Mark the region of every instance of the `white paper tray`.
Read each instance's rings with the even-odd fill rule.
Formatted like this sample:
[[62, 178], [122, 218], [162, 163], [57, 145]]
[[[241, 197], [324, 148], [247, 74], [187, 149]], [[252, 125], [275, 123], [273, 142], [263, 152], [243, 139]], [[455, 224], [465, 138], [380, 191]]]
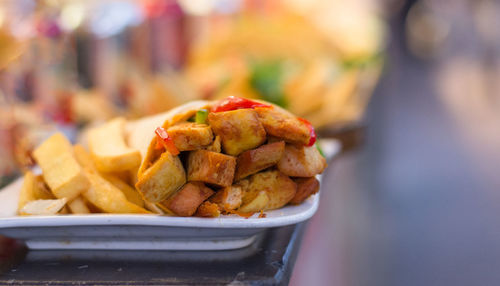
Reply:
[[[319, 194], [313, 195], [300, 205], [294, 206], [287, 206], [278, 210], [266, 211], [266, 218], [258, 218], [257, 214], [247, 219], [235, 215], [223, 216], [216, 218], [176, 217], [153, 215], [100, 214], [82, 215], [28, 216], [16, 216], [17, 201], [22, 183], [21, 178], [0, 191], [0, 234], [10, 237], [24, 240], [29, 248], [34, 249], [108, 249], [151, 250], [222, 250], [243, 248], [255, 242], [260, 234], [268, 228], [284, 226], [298, 223], [309, 219], [317, 210], [319, 203]], [[324, 149], [331, 158], [339, 152], [340, 145], [334, 140]]]

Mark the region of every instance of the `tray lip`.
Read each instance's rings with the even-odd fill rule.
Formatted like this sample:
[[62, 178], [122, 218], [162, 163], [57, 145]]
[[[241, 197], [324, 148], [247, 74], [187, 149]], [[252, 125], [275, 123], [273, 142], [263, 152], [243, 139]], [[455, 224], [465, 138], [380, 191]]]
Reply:
[[192, 241], [186, 241], [171, 239], [167, 239], [146, 243], [141, 240], [115, 240], [107, 237], [97, 240], [87, 239], [89, 240], [72, 240], [66, 238], [62, 239], [26, 239], [25, 242], [29, 249], [46, 250], [133, 250], [166, 250], [177, 251], [188, 250], [192, 251], [213, 250], [228, 250], [245, 248], [257, 241], [259, 234], [251, 235], [224, 240], [218, 239], [204, 239]]
[[[22, 216], [0, 217], [0, 230], [8, 228], [37, 227], [83, 226], [150, 226], [202, 228], [229, 228], [233, 229], [256, 228], [266, 228], [283, 226], [295, 224], [306, 220], [312, 217], [318, 208], [319, 202], [319, 193], [309, 198], [310, 202], [311, 206], [305, 210], [295, 214], [264, 218], [251, 218], [235, 217], [234, 215], [215, 218], [183, 217], [167, 216], [152, 214], [102, 214], [80, 215], [36, 216], [32, 216], [26, 217]], [[285, 210], [283, 209], [273, 210], [273, 212], [279, 212]], [[292, 208], [296, 206], [289, 206], [285, 208]]]

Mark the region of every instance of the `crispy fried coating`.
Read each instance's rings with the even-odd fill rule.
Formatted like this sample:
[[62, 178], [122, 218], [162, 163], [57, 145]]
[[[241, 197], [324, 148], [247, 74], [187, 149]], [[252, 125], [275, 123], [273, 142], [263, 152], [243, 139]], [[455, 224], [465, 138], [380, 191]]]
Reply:
[[214, 152], [221, 153], [222, 149], [221, 145], [221, 141], [220, 136], [216, 136], [212, 143], [204, 148], [206, 149], [206, 150]]
[[220, 190], [214, 195], [210, 198], [210, 202], [216, 203], [222, 210], [234, 210], [238, 208], [242, 204], [243, 192], [241, 187], [237, 185], [231, 185], [233, 186], [226, 187]]
[[257, 193], [261, 191], [265, 191], [268, 197], [268, 202], [263, 210], [270, 210], [280, 208], [285, 205], [295, 196], [297, 188], [296, 183], [287, 176], [276, 170], [269, 170], [252, 175], [249, 179], [249, 183], [246, 189], [246, 194], [251, 193]]
[[183, 186], [181, 190], [174, 194], [172, 197], [165, 201], [160, 203], [175, 214], [179, 216], [192, 216], [196, 211], [200, 205], [214, 193], [210, 188], [206, 187], [203, 183], [199, 182], [189, 182]]
[[163, 201], [183, 186], [186, 181], [186, 176], [184, 168], [178, 156], [174, 156], [167, 152], [163, 152], [158, 160], [157, 160], [139, 176], [138, 181], [136, 184], [136, 188], [141, 192], [145, 200], [154, 203]]
[[169, 127], [167, 131], [169, 136], [171, 137], [175, 145], [179, 151], [188, 151], [200, 149], [205, 146], [211, 144], [213, 140], [213, 136], [211, 127], [205, 124], [200, 124], [189, 122], [185, 122]]
[[199, 181], [223, 187], [231, 186], [234, 176], [236, 164], [236, 159], [235, 157], [205, 150], [199, 150], [190, 152], [187, 163], [188, 167], [188, 181]]
[[279, 107], [269, 108], [257, 107], [255, 110], [261, 123], [264, 127], [267, 134], [280, 138], [290, 143], [294, 144], [305, 145], [309, 143], [310, 137], [310, 131], [307, 125], [296, 117], [280, 108]]
[[283, 156], [277, 165], [279, 170], [284, 174], [293, 177], [312, 177], [323, 172], [327, 165], [326, 160], [319, 152], [315, 146], [309, 147], [286, 144]]
[[262, 144], [266, 141], [266, 133], [257, 116], [257, 113], [252, 109], [241, 109], [231, 111], [211, 113], [209, 114], [208, 119], [210, 125], [216, 135], [220, 136], [224, 152], [230, 155], [236, 156], [244, 151], [252, 149]]
[[221, 213], [218, 205], [209, 201], [204, 201], [198, 208], [195, 214], [195, 216], [204, 217], [216, 217], [220, 216]]
[[311, 195], [316, 193], [319, 191], [319, 187], [320, 185], [318, 180], [314, 177], [311, 177], [307, 178], [295, 178], [294, 180], [297, 185], [297, 191], [294, 197], [290, 200], [289, 204], [299, 204], [301, 203], [305, 200]]
[[284, 152], [285, 144], [282, 140], [279, 142], [263, 145], [255, 149], [246, 151], [240, 154], [237, 159], [237, 165], [236, 169], [235, 180], [237, 181], [241, 179], [277, 164], [280, 160]]

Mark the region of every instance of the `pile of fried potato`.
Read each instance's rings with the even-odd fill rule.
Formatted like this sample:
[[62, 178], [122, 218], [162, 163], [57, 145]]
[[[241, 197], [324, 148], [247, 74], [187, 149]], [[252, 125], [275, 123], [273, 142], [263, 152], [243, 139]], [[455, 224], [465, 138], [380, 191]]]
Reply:
[[31, 172], [26, 172], [18, 203], [18, 214], [23, 215], [74, 214], [105, 213], [135, 213], [146, 214], [151, 212], [144, 208], [144, 202], [141, 196], [133, 186], [134, 177], [141, 162], [141, 155], [139, 150], [128, 147], [125, 141], [124, 130], [126, 121], [122, 118], [117, 118], [101, 126], [89, 130], [87, 138], [89, 150], [80, 145], [73, 145], [60, 133], [54, 134], [33, 151], [33, 156], [42, 171], [42, 175], [35, 175]]

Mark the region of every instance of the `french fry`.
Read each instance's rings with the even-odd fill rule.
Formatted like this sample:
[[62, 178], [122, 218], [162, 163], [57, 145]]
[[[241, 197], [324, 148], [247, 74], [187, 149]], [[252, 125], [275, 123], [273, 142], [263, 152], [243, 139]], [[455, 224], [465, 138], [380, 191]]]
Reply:
[[141, 195], [140, 194], [137, 190], [129, 185], [118, 177], [112, 175], [106, 174], [107, 175], [102, 175], [104, 179], [105, 179], [112, 184], [117, 188], [122, 191], [125, 196], [127, 200], [137, 205], [137, 206], [144, 207], [144, 202]]
[[36, 187], [36, 183], [34, 174], [30, 171], [27, 171], [24, 177], [24, 180], [19, 197], [18, 204], [18, 213], [21, 213], [21, 209], [28, 203], [32, 201], [36, 200], [35, 191], [34, 191]]
[[79, 196], [72, 201], [68, 203], [68, 206], [72, 214], [89, 214], [90, 212], [89, 208], [87, 206], [83, 198]]
[[90, 155], [83, 146], [79, 145], [75, 145], [74, 150], [77, 160], [87, 172], [91, 172], [101, 177], [110, 183], [122, 192], [125, 196], [127, 200], [135, 204], [140, 207], [144, 207], [144, 202], [139, 192], [118, 177], [108, 173], [106, 174], [98, 173], [95, 165]]
[[73, 146], [73, 148], [75, 157], [80, 166], [87, 171], [97, 172], [97, 170], [95, 164], [90, 155], [82, 145], [77, 144]]
[[136, 182], [137, 184], [138, 178], [138, 173], [139, 167], [137, 167], [137, 168], [129, 170], [129, 183], [134, 186], [135, 186]]
[[141, 162], [141, 155], [139, 150], [128, 147], [125, 142], [124, 130], [125, 122], [125, 118], [116, 118], [103, 125], [90, 130], [88, 134], [88, 142], [92, 157], [98, 170], [102, 172], [111, 172], [124, 171], [136, 168]]
[[131, 185], [130, 181], [131, 170], [126, 170], [128, 171], [118, 172], [113, 172], [109, 173], [107, 172], [105, 173], [101, 172], [101, 173], [104, 177], [111, 176], [116, 178], [129, 185]]
[[71, 213], [67, 205], [66, 205], [62, 207], [56, 214], [71, 214]]
[[55, 199], [54, 195], [47, 188], [41, 176], [36, 176], [29, 170], [25, 175], [23, 185], [20, 194], [18, 204], [18, 213], [21, 214], [24, 206], [33, 201], [38, 200], [51, 200]]
[[63, 209], [67, 201], [66, 197], [61, 199], [51, 200], [35, 200], [28, 203], [20, 210], [20, 215], [52, 215], [56, 214]]
[[71, 143], [60, 133], [56, 133], [34, 150], [33, 154], [35, 159], [41, 168], [43, 173], [43, 178], [54, 194], [57, 198], [71, 200], [77, 197], [81, 192], [89, 187], [89, 182], [82, 169], [74, 157]]
[[87, 172], [87, 176], [90, 182], [91, 186], [87, 191], [83, 192], [83, 196], [91, 203], [105, 212], [112, 213], [137, 213], [146, 214], [151, 212], [128, 201], [122, 191], [117, 188], [96, 173]]
[[38, 175], [36, 176], [35, 177], [35, 186], [34, 191], [35, 199], [49, 200], [50, 199], [56, 199], [52, 192], [51, 191], [46, 184], [44, 180], [42, 175]]
[[84, 200], [88, 209], [89, 209], [90, 213], [103, 213], [103, 211], [96, 206], [91, 203], [83, 196], [82, 197]]

